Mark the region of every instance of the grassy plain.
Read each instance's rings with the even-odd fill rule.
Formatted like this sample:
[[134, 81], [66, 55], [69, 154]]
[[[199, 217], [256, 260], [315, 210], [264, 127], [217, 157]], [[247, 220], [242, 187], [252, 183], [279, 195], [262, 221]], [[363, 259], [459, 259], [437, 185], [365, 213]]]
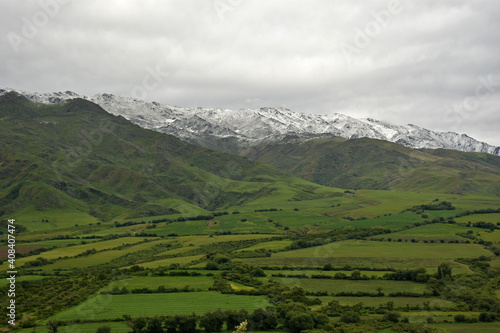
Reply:
[[492, 256], [491, 252], [476, 244], [421, 243], [401, 242], [385, 242], [361, 240], [354, 240], [350, 241], [342, 241], [314, 247], [289, 251], [274, 253], [268, 258], [261, 258], [239, 259], [245, 262], [261, 265], [288, 266], [320, 266], [329, 263], [336, 267], [350, 266], [356, 268], [370, 267], [377, 268], [410, 268], [421, 267], [429, 269], [436, 268], [441, 262], [447, 262], [459, 271], [464, 272], [469, 271], [461, 264], [453, 262], [454, 258], [466, 257]]
[[161, 286], [168, 288], [183, 288], [188, 286], [192, 289], [196, 289], [209, 290], [207, 289], [213, 285], [213, 278], [208, 276], [136, 276], [129, 279], [114, 281], [108, 286], [102, 289], [102, 291], [109, 291], [116, 287], [120, 289], [124, 287], [130, 291], [134, 289], [145, 288], [154, 290]]
[[382, 292], [386, 294], [393, 293], [402, 292], [423, 293], [426, 289], [426, 285], [421, 283], [416, 283], [408, 281], [364, 280], [341, 280], [319, 279], [282, 278], [275, 278], [286, 286], [292, 287], [295, 286], [299, 286], [311, 291], [327, 291], [328, 293], [357, 292], [362, 292], [377, 293], [377, 288], [382, 288]]
[[124, 314], [128, 314], [134, 317], [145, 316], [153, 316], [183, 314], [192, 314], [190, 313], [202, 314], [208, 311], [216, 309], [245, 309], [249, 311], [262, 307], [264, 308], [269, 305], [267, 297], [263, 296], [248, 296], [230, 295], [211, 292], [189, 292], [187, 293], [153, 294], [104, 295], [96, 296], [75, 307], [69, 309], [57, 314], [54, 318], [60, 320], [85, 319], [99, 320], [120, 318]]

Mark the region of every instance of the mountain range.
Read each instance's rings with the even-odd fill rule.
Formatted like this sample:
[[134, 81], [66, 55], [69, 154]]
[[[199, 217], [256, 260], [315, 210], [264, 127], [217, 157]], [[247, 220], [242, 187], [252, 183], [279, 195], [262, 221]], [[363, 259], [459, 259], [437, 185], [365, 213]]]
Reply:
[[[68, 99], [81, 98], [94, 102], [111, 114], [122, 116], [133, 123], [145, 128], [173, 135], [181, 139], [207, 148], [234, 153], [241, 153], [251, 147], [263, 144], [285, 143], [290, 141], [301, 142], [312, 139], [328, 137], [339, 137], [349, 139], [364, 137], [392, 142], [411, 148], [449, 149], [467, 152], [479, 152], [500, 155], [500, 148], [474, 139], [466, 135], [452, 132], [436, 132], [414, 125], [394, 125], [374, 119], [356, 119], [342, 114], [318, 115], [293, 112], [284, 108], [265, 107], [258, 109], [239, 109], [239, 110], [180, 107], [107, 94], [98, 94], [92, 97], [83, 96], [70, 91], [51, 93], [32, 93], [16, 90], [20, 94], [33, 101], [44, 103], [57, 103]], [[14, 89], [0, 89], [0, 95]]]
[[[274, 203], [291, 201], [338, 197], [344, 194], [345, 189], [389, 190], [467, 195], [500, 196], [500, 156], [484, 153], [472, 153], [441, 149], [415, 149], [383, 140], [366, 138], [347, 139], [329, 134], [285, 133], [277, 135], [281, 141], [254, 140], [251, 146], [241, 146], [239, 155], [208, 149], [182, 140], [172, 135], [144, 128], [129, 121], [126, 112], [135, 113], [140, 111], [126, 108], [118, 115], [114, 115], [96, 103], [70, 92], [55, 94], [40, 104], [40, 95], [26, 96], [13, 91], [3, 91], [0, 97], [0, 215], [7, 215], [35, 221], [51, 220], [100, 221], [178, 214], [188, 216], [248, 205], [267, 208]], [[108, 95], [93, 97], [105, 106], [121, 99]], [[241, 144], [236, 137], [228, 134], [229, 142]], [[294, 116], [289, 110], [282, 113]], [[136, 101], [140, 106], [148, 103]]]

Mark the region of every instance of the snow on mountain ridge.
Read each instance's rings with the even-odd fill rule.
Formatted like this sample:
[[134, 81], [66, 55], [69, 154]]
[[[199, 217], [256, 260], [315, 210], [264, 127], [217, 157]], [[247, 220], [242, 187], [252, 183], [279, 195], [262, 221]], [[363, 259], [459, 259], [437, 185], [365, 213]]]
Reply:
[[476, 140], [466, 135], [452, 132], [434, 132], [415, 125], [394, 125], [371, 118], [358, 119], [337, 113], [326, 116], [294, 112], [285, 108], [263, 107], [259, 109], [244, 109], [234, 110], [214, 108], [190, 108], [166, 105], [155, 102], [146, 102], [132, 98], [103, 93], [88, 97], [70, 91], [40, 94], [5, 88], [0, 90], [0, 95], [10, 91], [14, 91], [34, 101], [49, 104], [62, 102], [69, 99], [81, 98], [94, 102], [111, 114], [120, 115], [142, 127], [170, 134], [191, 142], [210, 148], [235, 151], [261, 143], [279, 142], [285, 135], [298, 134], [301, 141], [323, 135], [332, 135], [349, 139], [365, 137], [393, 142], [414, 148], [440, 148], [471, 152], [483, 152], [500, 156], [500, 148]]

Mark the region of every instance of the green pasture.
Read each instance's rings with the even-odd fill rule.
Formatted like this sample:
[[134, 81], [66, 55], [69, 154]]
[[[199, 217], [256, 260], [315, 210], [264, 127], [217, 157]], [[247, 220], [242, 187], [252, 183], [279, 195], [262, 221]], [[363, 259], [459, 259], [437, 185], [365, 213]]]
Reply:
[[485, 250], [482, 246], [475, 244], [444, 244], [438, 243], [431, 244], [425, 243], [397, 242], [381, 242], [365, 240], [349, 240], [345, 241], [335, 242], [319, 246], [277, 253], [272, 254], [271, 258], [321, 258], [352, 257], [397, 258], [404, 257], [405, 259], [418, 258], [424, 258], [449, 259], [461, 257], [477, 257], [481, 255], [491, 256], [491, 252]]
[[265, 308], [269, 303], [266, 296], [246, 296], [226, 294], [222, 294], [214, 292], [190, 292], [186, 293], [150, 294], [106, 295], [95, 296], [91, 298], [79, 305], [63, 311], [52, 317], [52, 319], [63, 320], [81, 319], [82, 320], [109, 320], [122, 317], [125, 313], [133, 317], [146, 316], [150, 317], [164, 315], [187, 314], [195, 313], [200, 314], [218, 309], [245, 309], [248, 311], [252, 311], [258, 308]]
[[336, 267], [349, 266], [355, 268], [413, 268], [420, 267], [434, 270], [441, 262], [448, 262], [454, 270], [454, 274], [459, 274], [471, 272], [466, 266], [453, 261], [453, 259], [461, 257], [478, 257], [482, 255], [491, 257], [492, 253], [477, 244], [420, 243], [404, 242], [387, 242], [356, 240], [351, 240], [332, 243], [320, 246], [275, 253], [266, 258], [246, 258], [237, 260], [255, 265], [286, 266], [299, 266], [320, 267], [328, 263]]
[[47, 239], [38, 241], [26, 242], [17, 243], [20, 244], [28, 246], [34, 246], [57, 247], [65, 247], [69, 245], [74, 245], [72, 244], [79, 245], [83, 243], [81, 242], [85, 242], [89, 244], [92, 243], [99, 242], [102, 240], [98, 238], [93, 238], [95, 239], [50, 239], [52, 240]]
[[276, 241], [271, 241], [259, 243], [252, 246], [240, 249], [235, 251], [235, 252], [248, 251], [269, 250], [274, 251], [278, 251], [282, 250], [293, 243], [293, 241], [289, 240], [274, 240]]
[[[98, 322], [100, 323], [95, 323], [75, 324], [64, 326], [59, 327], [57, 331], [59, 333], [91, 333], [96, 332], [99, 327], [104, 326], [109, 326], [112, 333], [128, 333], [132, 330], [123, 322]], [[50, 333], [46, 326], [37, 326], [35, 333]], [[26, 328], [18, 331], [18, 332], [23, 333], [33, 333], [35, 328]]]
[[484, 222], [488, 222], [493, 223], [495, 224], [500, 222], [500, 214], [498, 213], [495, 213], [491, 214], [478, 214], [468, 215], [456, 218], [455, 219], [456, 222], [461, 223], [466, 223], [471, 222], [471, 223], [483, 221]]
[[244, 233], [248, 234], [253, 232], [266, 233], [275, 233], [277, 230], [272, 225], [261, 219], [255, 219], [247, 215], [247, 221], [242, 222], [244, 214], [241, 215], [231, 215], [232, 219], [227, 218], [222, 220], [221, 217], [217, 217], [213, 220], [208, 221], [189, 221], [173, 222], [168, 224], [164, 224], [148, 231], [153, 232], [159, 236], [166, 236], [173, 233], [184, 236], [196, 234], [203, 235], [209, 235], [217, 232], [225, 232], [230, 231], [233, 233]]
[[454, 320], [454, 316], [458, 314], [462, 314], [468, 317], [478, 318], [479, 314], [478, 312], [462, 312], [458, 311], [458, 312], [453, 311], [447, 312], [449, 311], [418, 311], [414, 312], [409, 312], [404, 314], [404, 316], [409, 318], [409, 323], [422, 323], [427, 324], [427, 318], [431, 317], [436, 322], [442, 322], [446, 321], [453, 322]]
[[265, 196], [261, 196], [245, 203], [237, 207], [236, 209], [247, 208], [252, 210], [257, 209], [275, 208], [290, 209], [296, 208], [295, 202], [305, 202], [309, 201], [314, 202], [325, 200], [329, 202], [341, 196], [344, 190], [339, 189], [315, 184], [311, 187], [311, 183], [300, 178], [292, 177], [294, 178], [289, 178], [287, 182], [275, 182], [269, 183], [261, 190], [273, 195]]
[[129, 291], [141, 288], [156, 289], [161, 286], [168, 288], [184, 288], [186, 285], [193, 289], [199, 289], [206, 290], [213, 285], [213, 277], [205, 276], [141, 276], [114, 281], [100, 291], [110, 291], [114, 288], [121, 288], [126, 287]]
[[398, 214], [402, 211], [416, 205], [429, 203], [438, 198], [441, 200], [451, 201], [458, 196], [454, 195], [448, 195], [433, 193], [402, 192], [398, 191], [360, 190], [356, 192], [356, 199], [363, 204], [363, 207], [350, 211], [348, 215], [354, 218], [364, 217], [371, 218], [378, 216], [383, 216], [386, 214]]
[[455, 302], [444, 300], [437, 298], [411, 297], [357, 297], [335, 296], [320, 296], [319, 298], [323, 304], [327, 304], [333, 300], [338, 301], [340, 305], [347, 306], [352, 306], [356, 304], [361, 303], [366, 306], [372, 307], [376, 307], [392, 302], [395, 307], [404, 307], [408, 306], [412, 307], [417, 306], [423, 307], [428, 301], [430, 308], [440, 307], [438, 308], [449, 308], [455, 306]]
[[[443, 323], [429, 324], [430, 327], [435, 328], [440, 330], [444, 333], [469, 333], [473, 332], [484, 333], [496, 333], [500, 332], [500, 322], [486, 323], [478, 322], [480, 323]], [[473, 317], [477, 318], [479, 314], [467, 313], [462, 313], [467, 317]], [[452, 317], [448, 317], [448, 321], [453, 321], [453, 315]]]
[[145, 268], [156, 268], [161, 266], [166, 267], [167, 267], [172, 264], [175, 264], [186, 265], [192, 262], [193, 261], [198, 260], [204, 257], [204, 255], [195, 255], [193, 256], [179, 257], [162, 259], [148, 262], [139, 263], [132, 265], [124, 267], [125, 268], [129, 268], [135, 265], [138, 265]]
[[[72, 198], [62, 193], [68, 205], [63, 209], [37, 210], [33, 207], [29, 207], [13, 214], [11, 217], [15, 219], [17, 224], [21, 224], [26, 227], [28, 231], [37, 232], [54, 231], [52, 230], [73, 227], [76, 225], [87, 226], [87, 228], [90, 224], [95, 225], [100, 221], [96, 218], [85, 213], [89, 208], [77, 202]], [[42, 222], [42, 220], [47, 220], [50, 222]]]
[[468, 210], [481, 209], [496, 207], [500, 207], [500, 198], [494, 197], [469, 195], [463, 196], [452, 194], [447, 194], [423, 192], [380, 191], [378, 190], [357, 190], [355, 196], [356, 200], [362, 203], [363, 207], [350, 211], [349, 214], [344, 214], [355, 218], [364, 217], [371, 218], [388, 214], [397, 214], [404, 210], [417, 205], [432, 203], [436, 199], [443, 201], [450, 201], [457, 209], [450, 211], [426, 211], [426, 214], [432, 217], [444, 216], [443, 217], [453, 216], [462, 211]]
[[[317, 270], [264, 270], [268, 277], [272, 277], [273, 274], [280, 274], [291, 275], [289, 274], [297, 275], [301, 275], [303, 274], [309, 277], [312, 275], [316, 275], [321, 274], [319, 275], [333, 276], [338, 273], [346, 274], [347, 276], [351, 276], [353, 270], [331, 270], [327, 271]], [[382, 277], [383, 275], [388, 273], [392, 273], [392, 271], [376, 271], [360, 270], [360, 275], [366, 275], [370, 277], [374, 276], [378, 277]]]
[[386, 294], [400, 292], [404, 292], [423, 293], [426, 289], [426, 285], [422, 283], [417, 283], [409, 281], [370, 280], [341, 280], [319, 279], [284, 278], [272, 278], [281, 282], [286, 286], [290, 287], [298, 286], [310, 291], [326, 291], [329, 293], [352, 292], [364, 292], [377, 293], [377, 288], [382, 288], [382, 292]]
[[[357, 257], [358, 258], [346, 257], [338, 257], [298, 258], [288, 257], [290, 258], [254, 258], [236, 259], [243, 263], [259, 266], [270, 266], [281, 267], [285, 266], [292, 267], [321, 267], [326, 264], [331, 264], [335, 267], [343, 267], [347, 266], [355, 268], [398, 269], [403, 269], [426, 268], [429, 274], [435, 273], [440, 263], [447, 263], [452, 267], [454, 275], [461, 274], [468, 274], [473, 273], [466, 265], [454, 262], [452, 259], [422, 258], [415, 258], [405, 259], [404, 257], [392, 258]], [[203, 267], [204, 263], [191, 267]]]
[[262, 234], [232, 234], [230, 235], [214, 235], [210, 236], [206, 235], [186, 236], [181, 236], [168, 239], [174, 240], [182, 245], [182, 247], [170, 250], [165, 251], [158, 254], [155, 256], [177, 254], [186, 252], [197, 249], [201, 246], [206, 245], [222, 242], [242, 241], [255, 239], [256, 240], [262, 240], [263, 242], [274, 235]]
[[[494, 208], [500, 208], [500, 198], [493, 196], [483, 196], [467, 195], [465, 196], [460, 196], [452, 197], [450, 200], [442, 199], [447, 201], [451, 201], [453, 205], [457, 207], [456, 211], [459, 212], [467, 210], [470, 211], [481, 209]], [[489, 215], [487, 214], [481, 214], [484, 215]]]
[[[76, 268], [95, 266], [107, 263], [116, 258], [140, 251], [149, 249], [156, 245], [170, 242], [170, 240], [156, 240], [154, 241], [148, 242], [130, 246], [120, 250], [109, 250], [82, 257], [65, 259], [58, 260], [52, 264], [40, 267], [45, 271], [52, 271], [56, 269], [69, 270]], [[35, 257], [30, 260], [36, 259], [36, 255]], [[142, 238], [138, 238], [138, 240], [142, 240]]]
[[497, 248], [500, 244], [500, 230], [496, 229], [497, 230], [492, 231], [485, 229], [472, 228], [472, 230], [476, 230], [475, 231], [474, 235], [486, 241], [494, 243]]
[[381, 236], [376, 236], [372, 237], [377, 239], [384, 238], [382, 239], [392, 238], [392, 240], [396, 240], [400, 238], [408, 240], [413, 238], [417, 240], [438, 240], [442, 239], [449, 240], [458, 240], [463, 241], [468, 240], [465, 238], [456, 234], [461, 233], [467, 233], [468, 230], [472, 230], [476, 231], [481, 229], [475, 228], [468, 228], [461, 225], [453, 224], [434, 223], [432, 224], [428, 224], [413, 228]]
[[[359, 228], [382, 227], [390, 229], [398, 229], [402, 228], [406, 226], [411, 226], [417, 222], [422, 222], [422, 220], [419, 216], [414, 213], [410, 212], [407, 212], [399, 214], [394, 214], [383, 216], [358, 220], [351, 221], [344, 218], [335, 220], [335, 219], [330, 222], [319, 227], [318, 230], [333, 230], [350, 226]], [[346, 215], [347, 217], [351, 217], [350, 215]]]
[[[98, 251], [109, 249], [124, 245], [129, 245], [141, 242], [146, 238], [132, 237], [125, 237], [116, 239], [91, 243], [72, 246], [67, 246], [41, 253], [37, 255], [27, 257], [17, 260], [17, 264], [21, 265], [36, 258], [41, 257], [47, 259], [56, 259], [66, 257], [72, 257], [80, 254], [88, 250], [94, 249]], [[37, 244], [36, 242], [31, 244]]]

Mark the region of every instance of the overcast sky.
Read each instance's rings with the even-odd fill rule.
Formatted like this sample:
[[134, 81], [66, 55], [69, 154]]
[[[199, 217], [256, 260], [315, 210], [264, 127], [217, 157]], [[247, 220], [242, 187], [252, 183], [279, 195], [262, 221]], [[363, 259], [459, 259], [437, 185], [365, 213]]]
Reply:
[[464, 133], [494, 145], [500, 145], [500, 0], [446, 1], [424, 0], [415, 1], [251, 0], [113, 0], [64, 0], [24, 1], [0, 0], [0, 86], [36, 92], [71, 91], [87, 95], [104, 92], [174, 105], [231, 108], [285, 107], [298, 112], [322, 114], [341, 113], [354, 117], [369, 117], [397, 124], [411, 123], [434, 130]]

